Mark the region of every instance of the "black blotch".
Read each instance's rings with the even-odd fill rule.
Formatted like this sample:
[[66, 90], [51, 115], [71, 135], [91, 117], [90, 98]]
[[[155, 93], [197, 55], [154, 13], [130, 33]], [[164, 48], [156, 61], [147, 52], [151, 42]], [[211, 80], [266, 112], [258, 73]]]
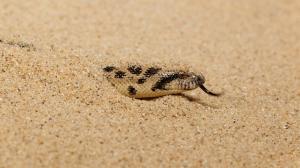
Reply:
[[131, 67], [130, 65], [127, 69], [130, 73], [138, 75], [142, 72], [142, 70], [141, 66], [133, 65]]
[[140, 84], [141, 84], [145, 83], [146, 79], [147, 78], [142, 78], [138, 79], [137, 83]]
[[122, 77], [126, 76], [125, 72], [121, 71], [117, 71], [116, 73], [115, 71], [115, 78], [124, 78]]
[[157, 89], [161, 90], [165, 90], [165, 87], [166, 85], [174, 80], [179, 79], [183, 79], [187, 77], [188, 77], [188, 75], [183, 73], [177, 72], [170, 74], [166, 76], [160, 78], [160, 80], [154, 84], [154, 86], [150, 89], [153, 91], [157, 90]]
[[103, 71], [108, 72], [110, 72], [114, 70], [116, 68], [113, 66], [105, 66], [107, 67], [103, 68]]
[[133, 86], [128, 86], [128, 91], [130, 95], [135, 95], [137, 91]]
[[151, 67], [147, 69], [144, 74], [145, 77], [150, 77], [158, 73], [159, 70], [160, 72], [161, 68], [160, 68]]

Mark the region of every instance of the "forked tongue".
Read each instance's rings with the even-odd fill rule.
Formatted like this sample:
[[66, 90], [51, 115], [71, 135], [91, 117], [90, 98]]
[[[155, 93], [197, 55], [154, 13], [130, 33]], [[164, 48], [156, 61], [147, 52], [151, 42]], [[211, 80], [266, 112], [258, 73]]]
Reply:
[[214, 93], [210, 91], [206, 88], [205, 87], [204, 85], [199, 85], [199, 86], [203, 91], [209, 95], [214, 96], [220, 96], [223, 94], [221, 93]]

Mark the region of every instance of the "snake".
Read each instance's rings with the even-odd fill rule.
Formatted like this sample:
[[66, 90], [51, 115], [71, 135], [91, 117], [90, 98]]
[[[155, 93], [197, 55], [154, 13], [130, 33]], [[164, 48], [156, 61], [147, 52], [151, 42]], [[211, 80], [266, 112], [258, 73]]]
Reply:
[[117, 91], [123, 95], [133, 98], [141, 99], [146, 98], [152, 98], [176, 94], [181, 94], [181, 93], [199, 88], [209, 95], [214, 96], [219, 96], [223, 93], [216, 93], [209, 90], [204, 86], [205, 81], [205, 77], [200, 73], [195, 73], [185, 69], [175, 68], [172, 69], [157, 65], [145, 65], [130, 63], [122, 65], [107, 65], [102, 68], [104, 75], [109, 82], [117, 89]]

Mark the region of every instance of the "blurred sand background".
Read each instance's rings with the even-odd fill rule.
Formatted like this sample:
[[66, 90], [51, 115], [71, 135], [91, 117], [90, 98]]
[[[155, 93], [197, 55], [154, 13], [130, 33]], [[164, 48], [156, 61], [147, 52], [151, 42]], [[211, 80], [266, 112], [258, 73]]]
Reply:
[[[215, 0], [211, 1], [201, 0], [165, 0], [161, 1], [147, 0], [64, 0], [60, 1], [42, 0], [0, 0], [0, 167], [184, 167], [300, 167], [300, 1], [294, 0], [277, 1], [273, 0], [254, 1], [250, 0]], [[99, 67], [106, 64], [106, 58], [113, 60], [127, 57], [129, 62], [134, 59], [167, 61], [172, 59], [181, 60], [206, 76], [208, 87], [214, 90], [225, 90], [225, 95], [218, 98], [210, 97], [199, 90], [188, 93], [199, 99], [194, 102], [180, 96], [167, 96], [149, 101], [132, 99], [121, 95], [102, 77]]]

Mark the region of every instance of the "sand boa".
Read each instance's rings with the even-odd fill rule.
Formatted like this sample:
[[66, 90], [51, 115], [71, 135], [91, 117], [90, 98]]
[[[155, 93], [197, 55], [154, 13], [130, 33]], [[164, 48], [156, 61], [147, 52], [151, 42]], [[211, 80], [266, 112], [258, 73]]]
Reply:
[[110, 83], [122, 94], [130, 97], [137, 98], [145, 98], [156, 97], [173, 94], [176, 94], [195, 89], [199, 87], [205, 92], [210, 95], [215, 96], [222, 95], [219, 93], [214, 93], [208, 90], [204, 87], [205, 77], [201, 74], [197, 74], [184, 70], [179, 69], [175, 70], [169, 70], [157, 65], [126, 64], [126, 65], [115, 66], [111, 65], [105, 66], [103, 69], [104, 74]]

